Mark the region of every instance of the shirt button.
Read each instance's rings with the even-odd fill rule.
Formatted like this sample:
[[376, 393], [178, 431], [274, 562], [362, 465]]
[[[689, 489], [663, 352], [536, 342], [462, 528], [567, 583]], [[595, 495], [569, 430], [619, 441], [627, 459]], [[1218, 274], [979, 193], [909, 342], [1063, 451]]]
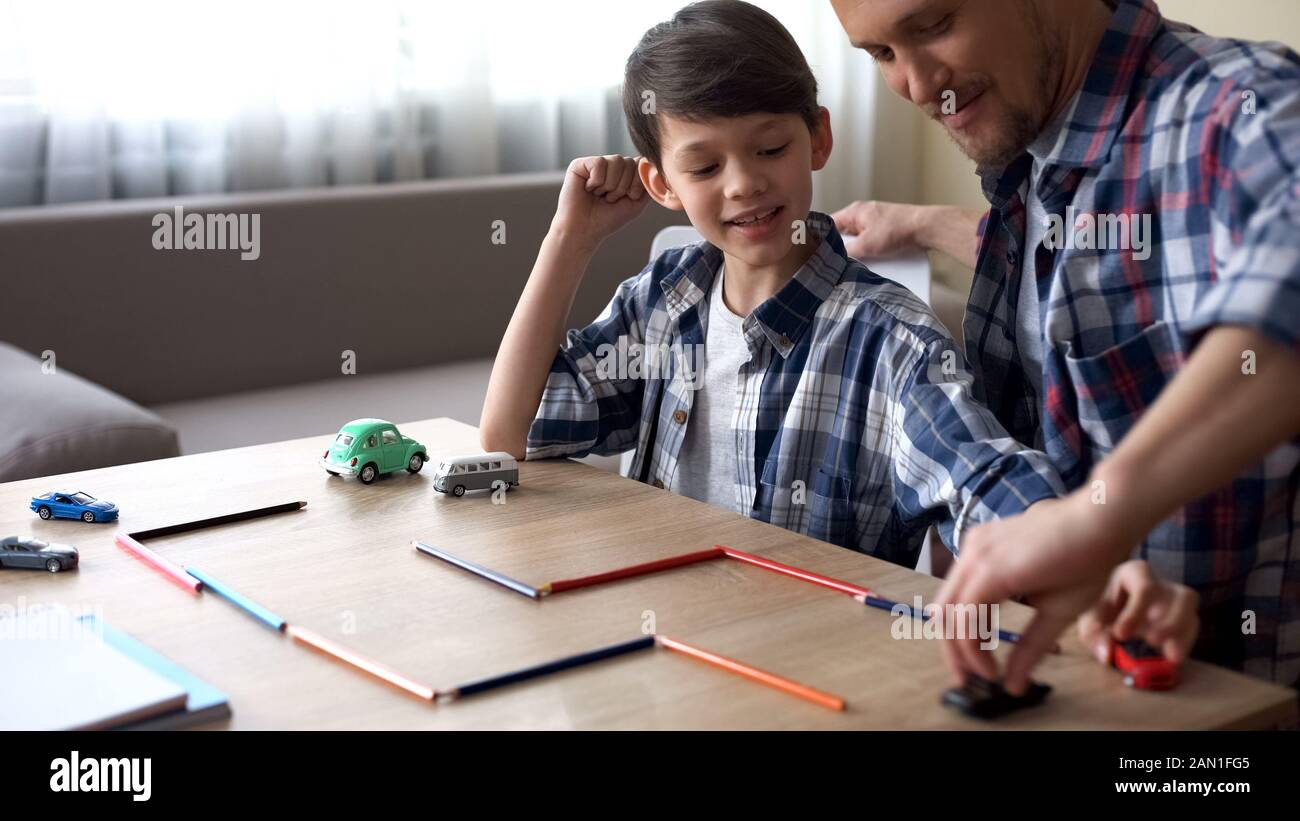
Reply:
[[658, 489], [663, 489], [664, 487], [662, 480], [658, 479], [654, 479], [653, 486]]
[[781, 347], [784, 348], [788, 347], [792, 344], [789, 339], [786, 335], [782, 334], [779, 340]]
[[1014, 250], [1010, 250], [1007, 252], [1006, 259], [1008, 264], [1013, 266], [1017, 264], [1017, 260], [1018, 258], [1016, 253]]
[[673, 412], [672, 418], [676, 423], [681, 424], [686, 421], [687, 415], [684, 410], [678, 409]]

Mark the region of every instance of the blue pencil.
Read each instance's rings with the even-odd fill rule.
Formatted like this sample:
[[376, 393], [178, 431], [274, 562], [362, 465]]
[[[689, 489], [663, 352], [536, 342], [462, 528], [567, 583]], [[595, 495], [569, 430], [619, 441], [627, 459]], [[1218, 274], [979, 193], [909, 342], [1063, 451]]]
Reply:
[[449, 699], [467, 696], [592, 663], [655, 646], [655, 636], [649, 635], [630, 641], [604, 647], [508, 673], [476, 681], [438, 694]]
[[190, 566], [185, 566], [185, 571], [203, 584], [206, 589], [210, 590], [238, 607], [276, 631], [283, 631], [286, 623], [284, 619], [262, 606], [245, 597], [200, 569]]
[[542, 594], [540, 590], [524, 583], [510, 578], [504, 575], [419, 541], [412, 541], [413, 545], [417, 551], [441, 560], [534, 599], [540, 599]]
[[[908, 605], [897, 602], [873, 595], [874, 596], [854, 596], [861, 602], [870, 607], [892, 612], [896, 606], [903, 608], [902, 615], [907, 615], [925, 620], [930, 617], [928, 613], [917, 612]], [[998, 634], [1000, 640], [1018, 644], [1022, 637], [1019, 633], [999, 628]], [[1059, 652], [1059, 647], [1054, 647], [1052, 652]]]

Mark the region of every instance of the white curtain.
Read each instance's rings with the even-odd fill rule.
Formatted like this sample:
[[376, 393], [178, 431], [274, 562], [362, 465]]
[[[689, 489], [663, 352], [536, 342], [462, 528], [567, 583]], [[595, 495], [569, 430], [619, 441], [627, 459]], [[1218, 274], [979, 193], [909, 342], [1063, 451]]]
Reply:
[[[387, 0], [366, 3], [227, 0], [223, 3], [0, 0], [0, 206], [291, 187], [352, 184], [558, 169], [579, 154], [632, 151], [622, 123], [618, 91], [625, 58], [645, 30], [680, 8], [681, 0], [514, 2]], [[878, 79], [868, 57], [851, 49], [826, 0], [760, 0], [799, 40], [820, 82], [822, 101], [832, 112], [837, 141], [830, 168], [818, 180], [817, 207], [830, 208], [868, 193]]]

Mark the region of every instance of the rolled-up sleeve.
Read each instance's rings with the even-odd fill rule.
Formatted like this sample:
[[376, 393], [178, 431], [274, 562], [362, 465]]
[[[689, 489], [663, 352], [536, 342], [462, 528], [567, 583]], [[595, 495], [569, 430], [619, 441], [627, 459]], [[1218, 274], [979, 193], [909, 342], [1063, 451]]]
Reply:
[[526, 459], [616, 454], [636, 446], [645, 381], [625, 365], [629, 352], [644, 343], [646, 292], [651, 269], [647, 270], [621, 283], [600, 318], [581, 330], [570, 330], [553, 361], [537, 413], [528, 431]]
[[[959, 547], [957, 530], [962, 526], [1017, 514], [1039, 500], [1061, 496], [1066, 489], [1046, 454], [1025, 447], [1006, 432], [993, 413], [971, 395], [973, 378], [953, 340], [945, 339], [931, 342], [897, 378], [893, 413], [895, 500], [905, 520], [930, 519], [937, 522], [942, 539], [955, 553]], [[948, 515], [936, 518], [945, 508]]]
[[1300, 91], [1292, 78], [1288, 83], [1272, 83], [1255, 91], [1259, 108], [1253, 113], [1236, 112], [1231, 123], [1223, 127], [1216, 160], [1223, 170], [1215, 179], [1212, 239], [1218, 269], [1215, 283], [1199, 297], [1191, 320], [1182, 329], [1194, 337], [1215, 326], [1229, 324], [1250, 327], [1294, 350], [1300, 350], [1300, 227]]

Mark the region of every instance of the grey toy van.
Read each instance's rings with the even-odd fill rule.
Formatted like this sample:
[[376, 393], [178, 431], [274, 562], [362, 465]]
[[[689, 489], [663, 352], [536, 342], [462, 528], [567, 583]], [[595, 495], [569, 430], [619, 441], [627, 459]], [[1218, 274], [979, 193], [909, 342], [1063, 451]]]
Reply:
[[460, 497], [468, 490], [492, 489], [495, 482], [502, 481], [507, 489], [519, 485], [517, 460], [507, 452], [492, 452], [445, 458], [439, 463], [434, 475], [434, 489]]

